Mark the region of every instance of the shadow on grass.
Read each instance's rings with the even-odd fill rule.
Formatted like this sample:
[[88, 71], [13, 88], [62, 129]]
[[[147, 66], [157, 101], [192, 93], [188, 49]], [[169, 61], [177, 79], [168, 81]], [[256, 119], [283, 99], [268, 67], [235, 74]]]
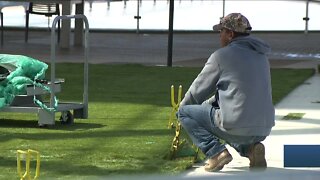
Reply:
[[[161, 171], [161, 166], [167, 162], [163, 161], [157, 161], [157, 164], [151, 165], [153, 160], [151, 158], [147, 161], [140, 161], [139, 164], [136, 164], [128, 162], [127, 163], [117, 167], [108, 166], [107, 162], [103, 165], [91, 165], [85, 165], [75, 164], [71, 162], [65, 161], [61, 165], [61, 161], [52, 160], [46, 161], [41, 161], [40, 174], [40, 179], [47, 177], [54, 178], [68, 177], [72, 177], [72, 179], [77, 179], [78, 176], [81, 180], [82, 179], [87, 176], [91, 176], [99, 178], [103, 178], [104, 175], [109, 177], [122, 175], [123, 176], [127, 176], [128, 178], [132, 175], [142, 175], [153, 174]], [[15, 169], [17, 165], [17, 162], [15, 158], [0, 157], [1, 162], [0, 163], [0, 169], [10, 168], [11, 169]], [[31, 166], [30, 168], [32, 174], [35, 167], [35, 162], [31, 158]], [[11, 173], [11, 177], [18, 174], [14, 172], [6, 172]], [[25, 162], [22, 161], [23, 167]], [[26, 171], [22, 168], [22, 172]], [[139, 168], [137, 169], [137, 165]]]
[[[130, 174], [149, 174], [161, 171], [160, 168], [164, 161], [162, 162], [158, 162], [162, 164], [160, 164], [152, 166], [149, 165], [153, 163], [147, 161], [138, 165], [139, 164], [135, 164], [128, 162], [127, 161], [127, 165], [123, 165], [116, 168], [114, 167], [108, 167], [107, 163], [107, 161], [103, 168], [98, 166], [92, 165], [82, 165], [66, 164], [63, 166], [68, 166], [68, 169], [64, 170], [61, 167], [61, 166], [60, 162], [48, 162], [47, 166], [51, 169], [51, 173], [58, 175], [63, 176], [67, 175], [75, 177], [94, 176], [98, 177], [105, 176], [126, 175], [130, 178]], [[41, 165], [46, 166], [46, 162]], [[139, 168], [134, 167], [134, 169], [133, 166], [139, 166]], [[153, 160], [148, 160], [151, 161]], [[57, 169], [59, 170], [54, 170]]]
[[[96, 166], [90, 165], [77, 165], [71, 164], [67, 162], [64, 162], [62, 166], [61, 162], [60, 162], [52, 160], [48, 162], [44, 161], [39, 161], [41, 162], [40, 173], [40, 178], [45, 176], [48, 172], [47, 169], [50, 169], [50, 173], [54, 174], [55, 175], [70, 175], [81, 176], [85, 175], [88, 176], [92, 175], [97, 176], [101, 176], [113, 174], [133, 173], [137, 173], [132, 170], [123, 168], [119, 169], [114, 169], [100, 168]], [[1, 169], [8, 168], [16, 168], [17, 163], [16, 159], [8, 158], [4, 157], [0, 157], [1, 162], [0, 163], [0, 167]], [[22, 166], [24, 166], [25, 161], [21, 161]], [[36, 169], [32, 165], [31, 170]], [[22, 172], [26, 171], [22, 168]], [[52, 177], [51, 174], [50, 177]]]
[[91, 129], [100, 128], [104, 127], [104, 125], [92, 123], [75, 123], [71, 125], [64, 125], [59, 123], [61, 122], [57, 121], [56, 120], [55, 125], [44, 127], [39, 127], [38, 125], [38, 121], [36, 120], [27, 120], [7, 119], [0, 119], [0, 127], [3, 128], [3, 127], [10, 128], [31, 128], [46, 129], [51, 130], [49, 129], [55, 130], [57, 129], [62, 130], [71, 131], [83, 129]]
[[48, 133], [48, 131], [37, 132], [33, 133], [28, 133], [14, 132], [6, 133], [6, 137], [0, 138], [0, 141], [7, 141], [11, 139], [15, 139], [38, 140], [59, 140], [63, 139], [66, 140], [70, 139], [93, 138], [98, 138], [111, 139], [117, 137], [140, 137], [144, 136], [146, 137], [151, 136], [149, 137], [156, 136], [167, 136], [171, 134], [173, 130], [167, 129], [145, 129], [141, 130], [119, 129], [113, 129], [111, 130], [105, 129], [102, 131], [77, 131], [70, 133], [61, 133], [61, 132], [59, 128], [59, 132], [53, 132]]

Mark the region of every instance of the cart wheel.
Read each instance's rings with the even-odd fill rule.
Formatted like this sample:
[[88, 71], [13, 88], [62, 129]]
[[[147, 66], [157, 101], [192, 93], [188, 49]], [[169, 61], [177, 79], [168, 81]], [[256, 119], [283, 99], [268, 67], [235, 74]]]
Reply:
[[69, 125], [73, 124], [74, 120], [74, 116], [73, 115], [70, 111], [62, 111], [61, 114], [60, 120], [61, 124], [64, 124]]

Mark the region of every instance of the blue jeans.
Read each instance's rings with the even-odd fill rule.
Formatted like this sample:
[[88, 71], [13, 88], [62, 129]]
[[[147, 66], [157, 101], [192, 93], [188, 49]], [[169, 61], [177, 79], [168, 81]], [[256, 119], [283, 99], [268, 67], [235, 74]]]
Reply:
[[225, 145], [219, 141], [220, 139], [225, 141], [238, 152], [242, 157], [248, 157], [249, 145], [262, 141], [267, 137], [265, 136], [241, 136], [229, 134], [223, 131], [218, 127], [214, 123], [214, 118], [215, 110], [212, 105], [206, 104], [202, 105], [189, 105], [181, 106], [177, 114], [181, 124], [184, 129], [190, 137], [194, 144], [209, 158], [213, 157], [221, 152], [226, 149]]

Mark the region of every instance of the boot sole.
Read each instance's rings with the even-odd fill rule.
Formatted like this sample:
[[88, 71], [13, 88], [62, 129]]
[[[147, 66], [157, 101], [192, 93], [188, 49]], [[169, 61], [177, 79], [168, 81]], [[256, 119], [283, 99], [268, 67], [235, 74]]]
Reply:
[[215, 168], [210, 168], [212, 169], [206, 168], [204, 169], [209, 172], [213, 172], [220, 171], [224, 166], [225, 165], [231, 162], [233, 159], [231, 155], [228, 156], [224, 158], [219, 162]]

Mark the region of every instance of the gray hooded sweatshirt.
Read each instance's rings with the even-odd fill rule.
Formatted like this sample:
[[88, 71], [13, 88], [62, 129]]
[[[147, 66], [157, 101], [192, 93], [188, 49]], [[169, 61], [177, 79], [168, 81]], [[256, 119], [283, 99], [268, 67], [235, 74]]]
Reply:
[[210, 57], [202, 70], [190, 87], [180, 105], [180, 106], [192, 104], [201, 104], [206, 100], [211, 103], [217, 97], [211, 95], [217, 95], [219, 99], [218, 103], [220, 108], [215, 109], [214, 118], [214, 124], [224, 131], [234, 135], [247, 136], [268, 136], [274, 124], [275, 114], [272, 99], [270, 69], [269, 62], [266, 53], [270, 52], [270, 47], [261, 40], [251, 36], [239, 37], [232, 40], [229, 45], [214, 52]]

